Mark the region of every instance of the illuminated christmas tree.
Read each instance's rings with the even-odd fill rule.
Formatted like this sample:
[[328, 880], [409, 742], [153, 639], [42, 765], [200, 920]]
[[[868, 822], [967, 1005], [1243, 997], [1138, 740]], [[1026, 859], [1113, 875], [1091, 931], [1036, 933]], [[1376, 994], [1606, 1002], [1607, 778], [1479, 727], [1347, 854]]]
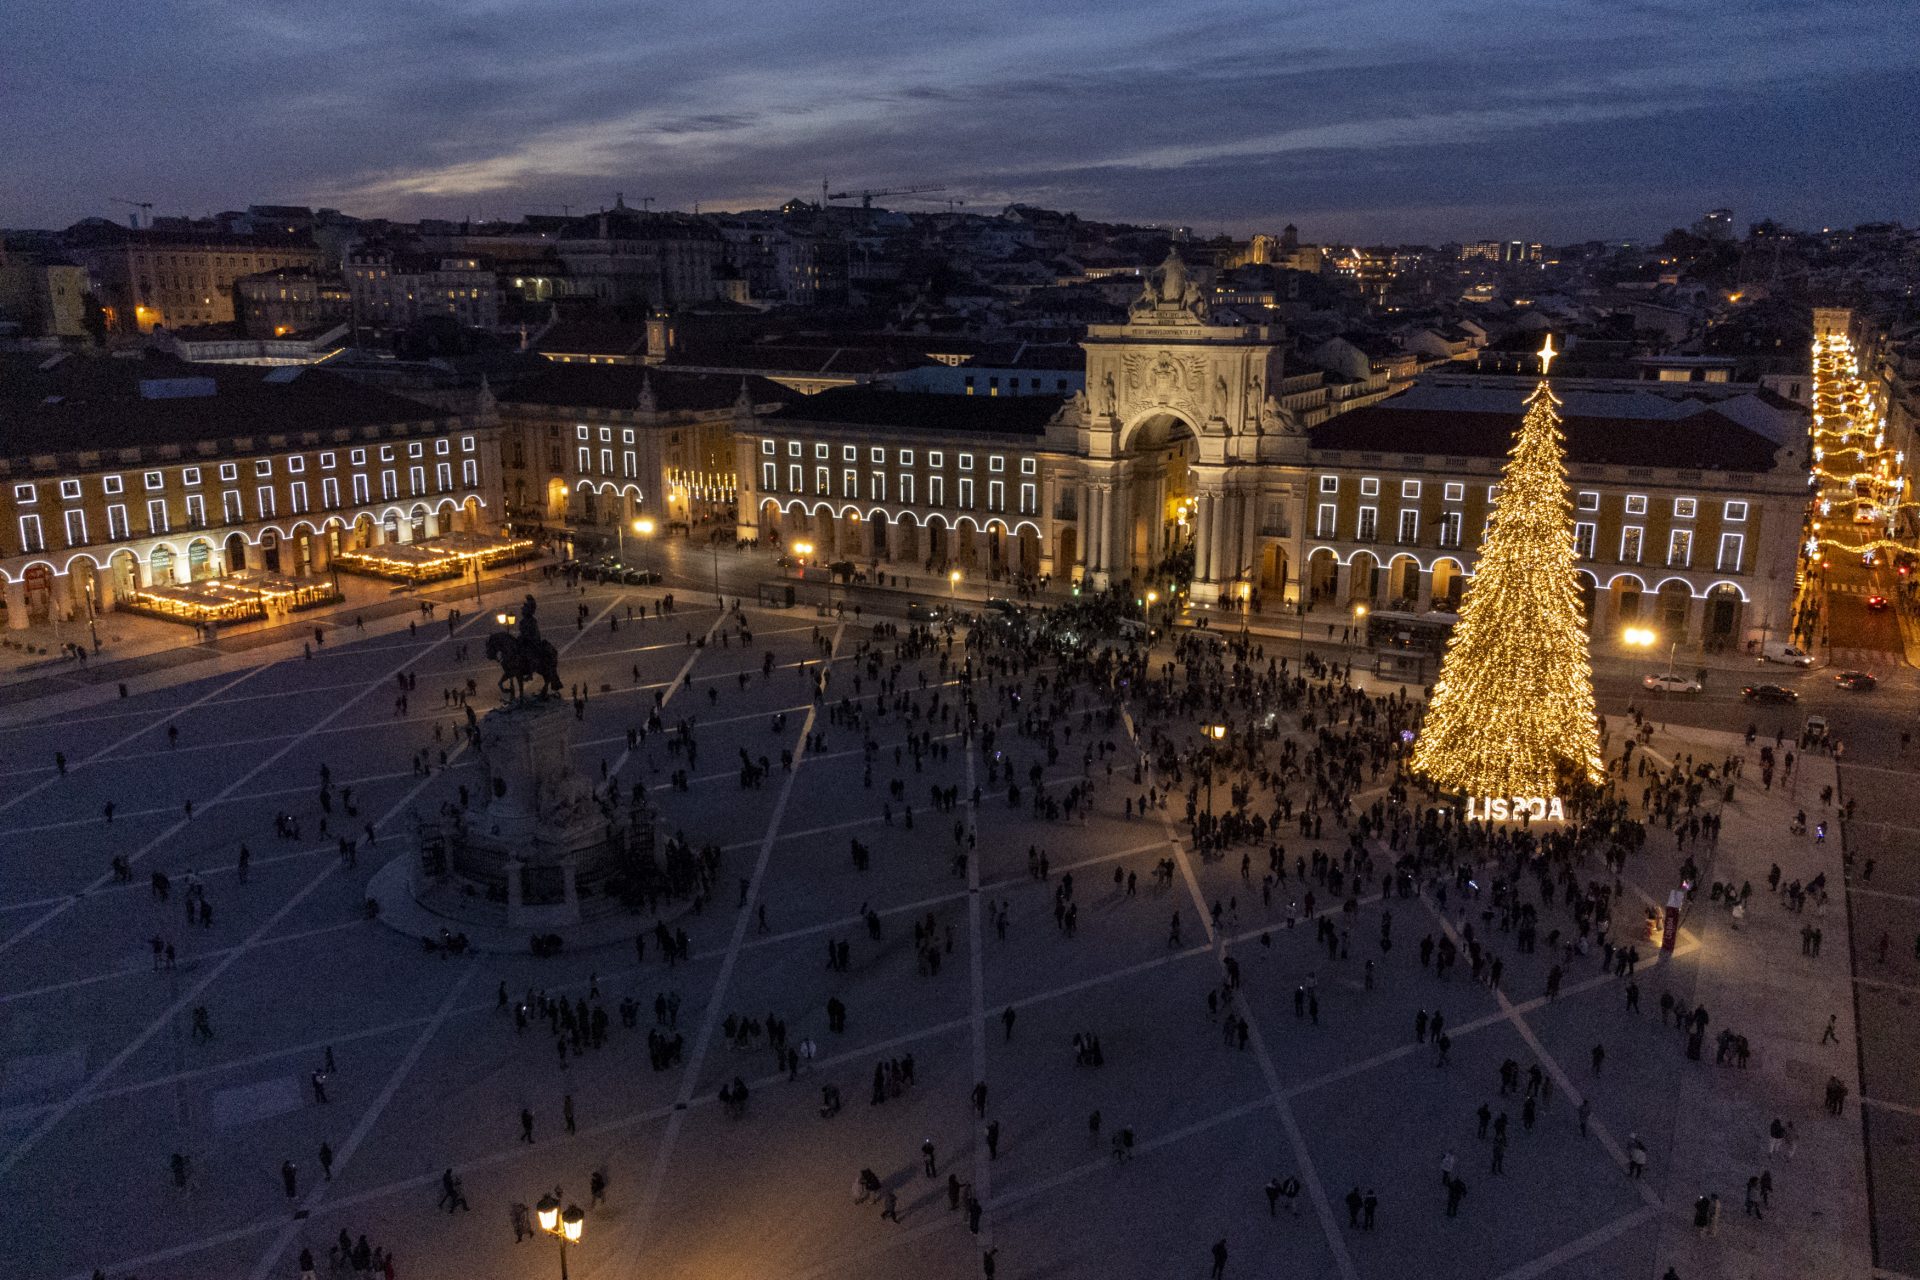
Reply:
[[1549, 338], [1541, 353], [1543, 378], [1532, 395], [1504, 470], [1494, 517], [1484, 540], [1412, 759], [1413, 768], [1440, 788], [1473, 797], [1554, 796], [1576, 783], [1600, 781], [1602, 770], [1587, 636], [1576, 576], [1571, 504], [1567, 490], [1559, 405], [1544, 376], [1554, 353]]

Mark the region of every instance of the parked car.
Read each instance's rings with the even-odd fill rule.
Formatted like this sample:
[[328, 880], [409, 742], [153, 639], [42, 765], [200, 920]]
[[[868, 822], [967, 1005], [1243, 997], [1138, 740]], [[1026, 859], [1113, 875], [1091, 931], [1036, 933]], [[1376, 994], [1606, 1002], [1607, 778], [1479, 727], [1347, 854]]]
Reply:
[[1811, 666], [1814, 660], [1813, 655], [1807, 651], [1791, 643], [1775, 641], [1766, 644], [1763, 648], [1763, 659], [1768, 662], [1805, 667]]
[[1869, 691], [1877, 686], [1877, 679], [1873, 674], [1855, 670], [1837, 672], [1834, 677], [1836, 683], [1840, 688], [1855, 691]]
[[1867, 609], [1871, 611], [1885, 611], [1889, 606], [1885, 595], [1874, 594], [1867, 597], [1866, 602]]
[[630, 568], [623, 573], [622, 580], [629, 585], [641, 586], [659, 584], [662, 580], [661, 574], [657, 571], [650, 569]]
[[1647, 675], [1642, 682], [1646, 689], [1671, 693], [1696, 694], [1702, 691], [1703, 686], [1698, 680], [1676, 673], [1668, 672]]
[[1797, 703], [1799, 695], [1795, 690], [1772, 684], [1760, 684], [1745, 687], [1742, 691], [1743, 697], [1749, 701], [1790, 704]]
[[946, 609], [942, 606], [926, 604], [918, 601], [912, 601], [907, 604], [907, 616], [910, 621], [932, 623], [941, 621], [946, 615]]

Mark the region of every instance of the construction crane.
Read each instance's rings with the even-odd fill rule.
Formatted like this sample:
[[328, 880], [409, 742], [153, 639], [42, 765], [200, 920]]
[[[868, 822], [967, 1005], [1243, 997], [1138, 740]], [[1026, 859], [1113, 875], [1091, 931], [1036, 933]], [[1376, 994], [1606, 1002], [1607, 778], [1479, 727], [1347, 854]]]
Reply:
[[823, 181], [823, 203], [841, 199], [860, 198], [862, 208], [871, 208], [874, 198], [883, 196], [908, 195], [942, 191], [947, 188], [942, 183], [924, 183], [892, 188], [828, 193], [827, 183]]
[[137, 230], [141, 227], [140, 216], [144, 212], [147, 227], [152, 226], [152, 210], [154, 206], [152, 202], [138, 201], [117, 197], [109, 197], [110, 202], [122, 204], [133, 208], [141, 212], [130, 215], [130, 225]]

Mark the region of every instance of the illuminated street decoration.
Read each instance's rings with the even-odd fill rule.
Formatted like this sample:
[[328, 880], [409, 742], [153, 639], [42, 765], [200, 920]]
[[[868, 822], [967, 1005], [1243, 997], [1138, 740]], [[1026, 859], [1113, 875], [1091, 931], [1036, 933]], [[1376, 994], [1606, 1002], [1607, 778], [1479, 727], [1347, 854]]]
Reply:
[[[1544, 377], [1531, 397], [1501, 478], [1497, 513], [1489, 525], [1413, 756], [1413, 768], [1442, 789], [1490, 799], [1469, 804], [1512, 808], [1511, 797], [1521, 797], [1530, 813], [1532, 798], [1556, 797], [1571, 783], [1596, 782], [1603, 776], [1586, 631], [1578, 594], [1572, 521], [1557, 400]], [[1556, 354], [1549, 341], [1540, 353], [1543, 371]]]
[[1912, 503], [1905, 501], [1904, 451], [1887, 447], [1885, 420], [1874, 408], [1868, 384], [1861, 376], [1850, 341], [1841, 334], [1827, 334], [1813, 344], [1814, 424], [1810, 483], [1818, 490], [1817, 511], [1806, 546], [1810, 557], [1830, 549], [1869, 557], [1881, 551], [1911, 551], [1912, 543], [1893, 536], [1898, 512]]

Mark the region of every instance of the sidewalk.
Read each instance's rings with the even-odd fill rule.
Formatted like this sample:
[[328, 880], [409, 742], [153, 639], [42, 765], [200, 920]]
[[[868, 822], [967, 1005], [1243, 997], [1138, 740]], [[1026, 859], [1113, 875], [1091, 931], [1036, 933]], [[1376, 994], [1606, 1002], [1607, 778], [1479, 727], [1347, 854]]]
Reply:
[[[1687, 1277], [1864, 1277], [1872, 1274], [1864, 1139], [1858, 1109], [1861, 1096], [1842, 871], [1842, 843], [1833, 811], [1819, 805], [1820, 789], [1836, 781], [1832, 758], [1797, 751], [1795, 783], [1761, 789], [1757, 749], [1747, 750], [1742, 735], [1690, 728], [1656, 732], [1650, 754], [1666, 760], [1692, 753], [1697, 762], [1744, 754], [1748, 762], [1733, 803], [1724, 807], [1721, 840], [1700, 862], [1701, 885], [1682, 922], [1682, 942], [1699, 944], [1687, 961], [1695, 984], [1690, 998], [1710, 1011], [1707, 1051], [1722, 1028], [1747, 1036], [1754, 1047], [1753, 1064], [1746, 1070], [1682, 1061], [1674, 1071], [1677, 1119], [1657, 1256]], [[1767, 888], [1768, 870], [1777, 862], [1785, 884], [1826, 873], [1830, 905], [1797, 914]], [[1774, 1174], [1774, 1197], [1761, 1223], [1743, 1216], [1746, 1179], [1765, 1168]], [[1714, 881], [1753, 884], [1745, 921], [1736, 929], [1729, 913], [1710, 900]], [[1692, 1200], [1711, 1191], [1721, 1198], [1718, 1235], [1703, 1240], [1692, 1227]], [[1768, 1127], [1776, 1116], [1797, 1126], [1798, 1152], [1768, 1155]], [[1828, 1076], [1838, 1076], [1849, 1088], [1843, 1119], [1827, 1115], [1822, 1104]], [[1810, 923], [1823, 931], [1820, 957], [1802, 958], [1799, 932]], [[1650, 828], [1648, 850], [1678, 862], [1664, 827]], [[1808, 811], [1809, 835], [1795, 837], [1787, 830], [1797, 808]], [[1820, 1044], [1829, 1014], [1837, 1015], [1838, 1044]], [[1830, 838], [1816, 845], [1810, 827], [1825, 817]]]

